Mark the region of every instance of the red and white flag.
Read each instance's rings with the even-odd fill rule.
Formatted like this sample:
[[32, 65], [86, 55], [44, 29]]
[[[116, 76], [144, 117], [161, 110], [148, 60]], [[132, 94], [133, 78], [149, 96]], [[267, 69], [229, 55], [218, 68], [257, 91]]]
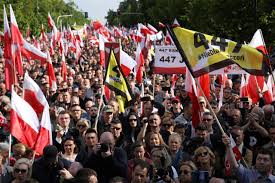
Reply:
[[17, 24], [13, 10], [10, 4], [10, 18], [11, 24], [10, 28], [11, 32], [11, 46], [12, 60], [14, 65], [15, 63], [16, 69], [19, 75], [23, 76], [23, 67], [22, 63], [21, 50], [23, 46], [23, 38]]
[[47, 55], [39, 49], [35, 47], [35, 46], [29, 43], [25, 40], [22, 42], [24, 42], [24, 46], [21, 51], [22, 51], [22, 55], [28, 59], [28, 60], [32, 59], [36, 59], [41, 61], [41, 64], [45, 64], [47, 59]]
[[127, 77], [137, 64], [136, 61], [125, 52], [122, 50], [121, 49], [120, 56], [120, 62], [122, 70], [123, 74], [124, 72], [125, 77]]
[[57, 89], [57, 85], [56, 78], [54, 70], [52, 63], [51, 58], [49, 51], [47, 51], [47, 70], [49, 78], [49, 81], [50, 87], [52, 90], [56, 90]]
[[10, 92], [12, 84], [17, 83], [17, 78], [14, 69], [12, 61], [11, 46], [11, 36], [10, 29], [7, 17], [5, 6], [4, 7], [3, 13], [4, 27], [4, 56], [3, 54], [5, 61], [5, 83], [7, 90], [9, 90]]
[[99, 64], [102, 66], [106, 65], [105, 64], [105, 56], [104, 47], [104, 43], [108, 41], [105, 37], [100, 34], [98, 34], [99, 38], [99, 48], [100, 56], [100, 60]]
[[158, 32], [157, 29], [150, 24], [148, 22], [147, 26], [149, 30], [155, 34], [159, 33]]
[[11, 135], [13, 135], [17, 140], [31, 148], [34, 148], [39, 130], [39, 120], [37, 116], [35, 111], [33, 109], [29, 104], [29, 103], [16, 94], [16, 93], [12, 88], [11, 103], [10, 120], [11, 128], [10, 126], [11, 131]]
[[26, 72], [24, 77], [23, 88], [23, 96], [24, 100], [28, 102], [32, 107], [35, 111], [38, 117], [39, 117], [42, 115], [45, 105], [49, 105], [47, 103], [47, 101], [42, 91], [35, 81], [29, 76], [27, 72]]
[[40, 41], [42, 41], [47, 42], [48, 40], [48, 38], [46, 34], [44, 29], [44, 25], [42, 23], [40, 37]]
[[45, 146], [53, 144], [52, 143], [52, 132], [50, 116], [49, 111], [49, 107], [47, 104], [44, 108], [40, 125], [40, 129], [38, 135], [34, 149], [39, 155], [41, 155], [43, 154], [43, 150]]
[[[242, 156], [242, 155], [235, 142], [230, 133], [230, 141], [232, 150], [235, 156], [236, 161], [237, 161], [241, 160]], [[231, 174], [231, 167], [230, 163], [229, 154], [226, 154], [225, 163], [225, 174], [226, 176], [230, 176]]]
[[48, 13], [48, 25], [52, 30], [53, 28], [55, 25], [55, 24], [49, 12]]
[[143, 68], [144, 62], [145, 64], [144, 57], [142, 51], [142, 50], [144, 47], [144, 38], [143, 41], [140, 43], [138, 43], [136, 51], [136, 56], [135, 61], [136, 59], [137, 64], [135, 68], [136, 78], [137, 83], [141, 84], [143, 80]]

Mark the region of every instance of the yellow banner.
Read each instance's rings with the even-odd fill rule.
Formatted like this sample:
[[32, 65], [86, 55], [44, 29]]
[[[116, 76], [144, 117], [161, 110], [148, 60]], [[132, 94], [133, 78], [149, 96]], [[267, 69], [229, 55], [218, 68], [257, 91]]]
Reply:
[[113, 50], [111, 50], [110, 56], [109, 63], [107, 67], [105, 78], [105, 83], [110, 89], [114, 91], [117, 96], [119, 95], [123, 97], [124, 97], [127, 102], [131, 101], [132, 99], [127, 82], [123, 74], [122, 73], [121, 69], [116, 60]]
[[247, 45], [240, 44], [230, 40], [218, 37], [208, 35], [198, 32], [186, 29], [179, 27], [174, 27], [173, 32], [176, 40], [175, 43], [178, 48], [180, 53], [184, 52], [190, 68], [193, 72], [194, 76], [197, 77], [203, 74], [222, 68], [235, 63], [248, 72], [255, 75], [265, 75], [265, 68], [263, 60], [264, 57], [262, 53], [255, 49]]

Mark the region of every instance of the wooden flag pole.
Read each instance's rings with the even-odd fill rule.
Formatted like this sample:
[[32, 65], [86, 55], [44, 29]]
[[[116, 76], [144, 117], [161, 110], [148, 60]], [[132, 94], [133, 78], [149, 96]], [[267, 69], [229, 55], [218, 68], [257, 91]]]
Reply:
[[206, 103], [214, 117], [214, 118], [216, 121], [222, 133], [223, 136], [225, 133], [216, 115], [209, 102], [203, 91], [203, 89], [202, 89], [200, 84], [197, 78], [194, 78], [194, 79], [196, 83], [196, 84], [201, 92], [206, 102]]
[[95, 121], [94, 129], [97, 131], [97, 126], [99, 118], [99, 113], [100, 113], [103, 102], [104, 87], [105, 86], [104, 83], [101, 87], [101, 94], [98, 108], [97, 115]]

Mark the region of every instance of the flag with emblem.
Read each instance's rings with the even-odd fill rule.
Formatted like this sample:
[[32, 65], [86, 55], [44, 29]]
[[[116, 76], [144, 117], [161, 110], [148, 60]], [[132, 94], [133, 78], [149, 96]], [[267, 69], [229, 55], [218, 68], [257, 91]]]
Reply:
[[118, 103], [119, 104], [120, 112], [124, 112], [124, 110], [126, 106], [132, 99], [132, 95], [130, 89], [130, 88], [125, 77], [119, 64], [118, 64], [113, 50], [111, 49], [110, 55], [109, 58], [109, 62], [107, 66], [105, 78], [105, 85], [107, 85], [109, 89], [115, 92]]

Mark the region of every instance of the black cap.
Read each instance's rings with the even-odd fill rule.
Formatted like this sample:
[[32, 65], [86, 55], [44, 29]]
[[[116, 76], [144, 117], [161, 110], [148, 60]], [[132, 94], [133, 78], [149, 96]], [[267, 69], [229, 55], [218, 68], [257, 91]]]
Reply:
[[43, 150], [43, 156], [48, 159], [52, 159], [56, 158], [56, 157], [58, 154], [58, 150], [56, 146], [52, 145], [50, 145], [46, 146]]

